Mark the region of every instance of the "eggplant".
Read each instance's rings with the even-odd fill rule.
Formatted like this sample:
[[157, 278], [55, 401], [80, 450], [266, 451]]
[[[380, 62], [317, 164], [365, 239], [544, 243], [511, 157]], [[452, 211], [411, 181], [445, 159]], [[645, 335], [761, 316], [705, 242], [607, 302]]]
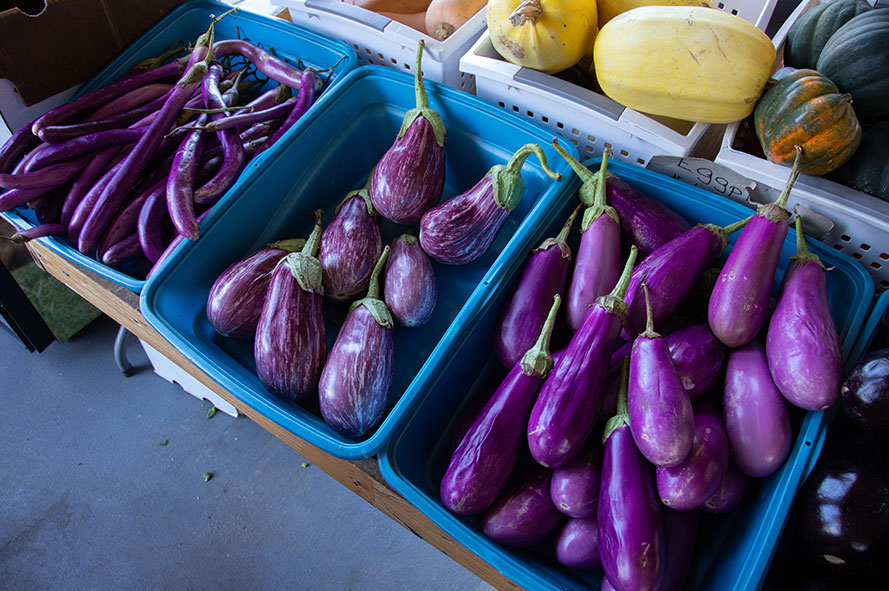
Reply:
[[598, 522], [594, 512], [593, 516], [582, 518], [571, 518], [563, 526], [558, 536], [555, 547], [556, 557], [559, 563], [570, 568], [581, 569], [594, 569], [601, 566], [598, 543]]
[[370, 283], [371, 274], [383, 250], [383, 243], [375, 211], [371, 205], [366, 186], [361, 189], [349, 192], [337, 209], [334, 217], [324, 230], [322, 234], [318, 259], [322, 268], [322, 280], [325, 297], [340, 302], [350, 301], [366, 291]]
[[692, 448], [695, 431], [694, 417], [691, 402], [673, 366], [667, 346], [662, 336], [654, 331], [647, 286], [643, 284], [646, 306], [649, 311], [646, 330], [637, 337], [633, 344], [629, 360], [628, 415], [632, 434], [639, 450], [648, 461], [660, 467], [677, 465], [687, 457]]
[[573, 460], [564, 466], [554, 470], [550, 491], [551, 497], [558, 510], [570, 517], [577, 518], [585, 518], [594, 517], [597, 511], [602, 455], [601, 443], [594, 437], [590, 437], [585, 446], [584, 450]]
[[[521, 449], [523, 429], [527, 423], [529, 411], [546, 376], [555, 363], [549, 352], [550, 336], [560, 302], [560, 297], [556, 295], [548, 316], [535, 344], [512, 369], [479, 414], [452, 455], [440, 484], [440, 498], [447, 509], [459, 515], [469, 515], [481, 512], [497, 499], [514, 467]], [[549, 500], [549, 487], [545, 493]]]
[[723, 267], [708, 304], [708, 322], [713, 333], [726, 347], [737, 348], [745, 345], [754, 339], [762, 327], [769, 309], [769, 300], [782, 245], [788, 231], [790, 214], [785, 207], [793, 185], [799, 174], [799, 154], [801, 150], [797, 146], [798, 152], [790, 176], [779, 198], [773, 203], [760, 205], [750, 221], [741, 232]]
[[531, 468], [519, 475], [504, 491], [484, 514], [481, 519], [482, 530], [484, 534], [493, 540], [504, 545], [514, 547], [527, 547], [545, 538], [558, 527], [564, 517], [554, 506], [549, 495], [552, 470], [532, 464]]
[[259, 381], [273, 394], [292, 401], [300, 400], [316, 386], [327, 354], [327, 343], [322, 308], [323, 291], [321, 266], [315, 255], [319, 246], [321, 231], [321, 210], [315, 212], [316, 224], [301, 252], [291, 253], [282, 258], [273, 272], [257, 326], [254, 343], [254, 355]]
[[607, 578], [608, 577], [603, 577], [602, 583], [600, 589], [600, 591], [615, 591], [615, 588]]
[[581, 237], [576, 260], [572, 273], [567, 300], [567, 321], [572, 330], [577, 330], [590, 306], [597, 298], [610, 292], [620, 276], [621, 225], [616, 210], [606, 203], [606, 180], [609, 151], [603, 152], [599, 172], [594, 174], [564, 150], [557, 142], [553, 140], [553, 146], [568, 163], [583, 182], [579, 192], [581, 201], [588, 206], [583, 215], [581, 227]]
[[889, 349], [880, 349], [863, 356], [844, 378], [841, 388], [841, 403], [847, 416], [861, 429], [889, 432]]
[[433, 260], [446, 264], [456, 265], [469, 263], [481, 257], [489, 248], [509, 215], [515, 208], [523, 195], [525, 186], [520, 172], [524, 161], [533, 153], [537, 155], [546, 174], [559, 181], [561, 175], [552, 171], [547, 165], [543, 150], [536, 144], [526, 144], [513, 154], [507, 163], [495, 165], [470, 189], [431, 208], [421, 215], [419, 241], [424, 250]]
[[501, 314], [498, 325], [495, 350], [499, 361], [506, 368], [512, 367], [533, 344], [546, 319], [553, 296], [563, 294], [571, 263], [571, 250], [567, 243], [568, 233], [579, 210], [579, 206], [569, 217], [556, 237], [546, 239], [534, 250], [510, 296]]
[[626, 289], [637, 251], [633, 246], [621, 277], [611, 293], [596, 300], [545, 382], [532, 409], [527, 431], [528, 443], [532, 456], [539, 464], [556, 469], [570, 462], [579, 452], [592, 431], [601, 402], [609, 361], [619, 343], [619, 333], [626, 309], [622, 296]]
[[449, 449], [451, 454], [455, 451], [490, 399], [497, 390], [502, 379], [497, 380], [495, 384], [488, 385], [482, 391], [471, 398], [461, 409], [455, 418], [450, 437], [450, 445]]
[[435, 273], [431, 263], [415, 236], [406, 233], [390, 242], [390, 253], [385, 272], [384, 299], [394, 318], [398, 324], [411, 327], [424, 325], [431, 319], [437, 300], [437, 291]]
[[832, 317], [827, 295], [825, 270], [818, 256], [808, 251], [801, 225], [801, 216], [796, 216], [797, 253], [791, 257], [783, 279], [777, 305], [768, 323], [766, 351], [770, 372], [775, 383], [788, 402], [806, 410], [824, 410], [833, 405], [839, 395], [843, 377], [843, 356], [839, 335]]
[[675, 370], [689, 397], [693, 399], [703, 394], [717, 383], [727, 355], [727, 349], [713, 334], [706, 322], [701, 322], [673, 332], [664, 337]]
[[241, 260], [234, 262], [219, 275], [211, 287], [207, 298], [206, 313], [209, 322], [217, 332], [226, 337], [246, 340], [254, 338], [272, 274], [281, 259], [289, 253], [301, 250], [306, 243], [303, 239], [281, 240], [272, 243]]
[[633, 187], [619, 177], [612, 175], [607, 178], [606, 193], [607, 203], [615, 209], [621, 221], [621, 231], [625, 242], [637, 246], [641, 259], [691, 228], [691, 224], [676, 212]]
[[746, 475], [752, 477], [762, 477], [771, 474], [783, 464], [789, 453], [792, 441], [791, 427], [787, 404], [771, 377], [765, 352], [760, 344], [755, 341], [740, 348], [731, 350], [728, 354], [723, 399], [723, 411], [733, 464]]
[[421, 38], [418, 44], [415, 71], [416, 107], [407, 112], [397, 137], [393, 144], [378, 162], [371, 176], [369, 192], [372, 203], [377, 212], [387, 219], [400, 224], [413, 224], [419, 222], [424, 213], [440, 200], [444, 186], [446, 130], [442, 119], [438, 112], [430, 108], [424, 85], [421, 64], [424, 42]]
[[657, 589], [665, 571], [667, 556], [663, 510], [656, 494], [651, 466], [637, 447], [630, 427], [627, 406], [628, 370], [629, 362], [624, 361], [616, 414], [608, 420], [604, 434], [604, 450], [598, 508], [599, 533], [598, 538], [601, 561], [605, 576], [617, 591], [653, 591]]
[[685, 583], [686, 578], [691, 569], [695, 554], [694, 550], [700, 524], [700, 514], [696, 511], [678, 511], [664, 508], [665, 537], [667, 546], [667, 561], [663, 575], [658, 587], [659, 591], [672, 591], [686, 588]]
[[702, 511], [713, 514], [721, 514], [732, 510], [740, 503], [746, 493], [750, 481], [748, 477], [735, 467], [733, 463], [729, 461], [725, 474], [719, 486], [716, 491], [700, 508]]
[[383, 250], [372, 272], [366, 297], [353, 303], [332, 347], [322, 370], [318, 387], [321, 413], [325, 422], [337, 431], [349, 437], [358, 438], [369, 432], [382, 418], [393, 375], [394, 355], [393, 320], [386, 305], [379, 297], [379, 278], [389, 253], [388, 245]]

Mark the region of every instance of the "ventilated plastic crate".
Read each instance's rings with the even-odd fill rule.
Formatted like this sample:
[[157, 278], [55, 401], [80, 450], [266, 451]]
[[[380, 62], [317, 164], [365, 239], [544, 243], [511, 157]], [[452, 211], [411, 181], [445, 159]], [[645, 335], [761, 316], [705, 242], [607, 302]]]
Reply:
[[[450, 457], [450, 441], [456, 415], [473, 396], [492, 389], [504, 374], [492, 352], [500, 311], [529, 254], [514, 248], [503, 252], [510, 271], [489, 282], [483, 314], [451, 357], [443, 365], [441, 376], [380, 456], [380, 468], [387, 483], [457, 541], [491, 564], [494, 568], [525, 589], [576, 591], [599, 588], [601, 571], [573, 571], [557, 565], [551, 549], [552, 540], [528, 549], [516, 550], [497, 544], [482, 534], [478, 517], [459, 517], [446, 510], [439, 500], [439, 485]], [[718, 516], [704, 514], [689, 586], [694, 589], [728, 591], [757, 589], [767, 569], [774, 549], [784, 527], [792, 498], [817, 457], [826, 429], [824, 411], [807, 413], [795, 408], [792, 412], [795, 442], [784, 466], [768, 477], [754, 481], [741, 505], [733, 512]], [[608, 169], [637, 189], [668, 205], [691, 221], [726, 225], [750, 215], [747, 207], [647, 169], [610, 160]], [[850, 351], [862, 327], [871, 300], [870, 283], [867, 273], [853, 260], [814, 241], [810, 248], [828, 265], [836, 268], [828, 274], [828, 295], [846, 355]], [[567, 200], [549, 212], [535, 229], [533, 242], [556, 234], [577, 201]], [[795, 233], [792, 229], [784, 244], [774, 285], [776, 291], [795, 246]], [[593, 170], [599, 169], [597, 160], [585, 163]], [[730, 236], [728, 253], [739, 233]]]
[[[607, 148], [611, 148], [616, 159], [644, 166], [654, 155], [690, 155], [708, 130], [708, 124], [675, 120], [647, 115], [625, 107], [602, 94], [556, 77], [507, 62], [495, 50], [486, 31], [459, 62], [461, 71], [475, 76], [477, 96], [543, 125], [572, 142], [585, 157], [599, 156]], [[714, 3], [718, 9], [735, 14], [765, 30], [778, 0], [734, 0]]]
[[339, 0], [277, 0], [280, 5], [287, 7], [292, 21], [345, 42], [353, 47], [361, 65], [381, 65], [400, 70], [412, 71], [415, 63], [417, 43], [422, 39], [426, 46], [423, 62], [423, 70], [425, 78], [471, 93], [475, 91], [474, 77], [459, 70], [459, 61], [486, 27], [484, 8], [455, 31], [449, 38], [441, 41], [382, 15]]
[[[789, 207], [799, 204], [829, 219], [832, 223], [821, 238], [825, 244], [858, 260], [872, 275], [878, 293], [889, 288], [889, 203], [875, 197], [819, 176], [800, 174], [793, 188], [789, 200]], [[770, 161], [761, 156], [749, 153], [742, 148], [744, 134], [752, 135], [746, 120], [727, 125], [715, 162], [747, 177], [758, 185], [749, 197], [754, 204], [774, 201], [780, 193], [789, 175], [789, 168]], [[779, 51], [776, 68], [783, 65], [783, 45], [790, 28], [805, 11], [821, 3], [819, 0], [803, 0], [775, 35], [774, 42]]]
[[[352, 49], [342, 43], [284, 21], [247, 11], [239, 11], [227, 16], [215, 25], [215, 40], [245, 38], [267, 49], [273, 48], [277, 55], [294, 63], [299, 60], [302, 65], [319, 69], [328, 68], [336, 64], [325, 92], [358, 64]], [[212, 15], [219, 16], [233, 7], [221, 2], [199, 0], [182, 4], [149, 29], [90, 80], [79, 88], [73, 99], [106, 86], [120, 77], [140, 61], [160, 54], [179, 41], [193, 41], [208, 28]], [[40, 238], [53, 250], [68, 259], [98, 274], [135, 292], [142, 290], [147, 266], [126, 265], [120, 268], [112, 268], [78, 251], [66, 237]], [[32, 228], [38, 222], [33, 210], [21, 207], [1, 214], [18, 229]], [[254, 159], [241, 173], [241, 178], [251, 176], [259, 170], [266, 158], [265, 153]], [[219, 200], [220, 204], [234, 194], [232, 188]], [[201, 229], [206, 228], [207, 222], [201, 222]], [[298, 121], [294, 127], [301, 125]]]

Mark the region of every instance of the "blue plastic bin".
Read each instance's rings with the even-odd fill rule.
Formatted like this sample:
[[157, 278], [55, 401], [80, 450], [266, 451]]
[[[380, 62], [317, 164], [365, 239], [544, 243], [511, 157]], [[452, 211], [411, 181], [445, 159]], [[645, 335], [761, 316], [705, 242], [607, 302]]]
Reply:
[[[439, 501], [439, 484], [450, 457], [450, 439], [455, 416], [473, 395], [495, 386], [504, 373], [492, 353], [497, 317], [528, 255], [520, 250], [504, 251], [503, 258], [512, 257], [509, 272], [490, 279], [483, 313], [451, 357], [444, 362], [442, 377], [380, 455], [381, 474], [391, 486], [460, 543], [470, 549], [511, 580], [530, 591], [598, 589], [601, 582], [601, 569], [584, 573], [559, 566], [551, 551], [542, 546], [519, 551], [497, 544], [481, 533], [478, 516], [460, 518], [446, 510]], [[694, 588], [721, 591], [756, 588], [766, 571], [776, 543], [785, 524], [790, 502], [824, 439], [824, 412], [797, 412], [794, 416], [795, 442], [787, 462], [779, 471], [753, 485], [739, 509], [722, 516], [704, 516], [707, 525], [698, 543], [699, 550], [689, 579]], [[652, 171], [611, 160], [608, 169], [639, 190], [664, 203], [692, 221], [726, 225], [750, 215], [749, 208]], [[844, 352], [848, 354], [861, 328], [873, 291], [872, 281], [865, 269], [853, 260], [817, 242], [809, 245], [825, 264], [836, 268], [828, 273], [828, 290], [834, 316], [841, 333]], [[574, 197], [558, 204], [535, 226], [532, 243], [556, 234], [577, 201]], [[790, 256], [795, 252], [795, 234], [792, 228], [781, 252], [780, 270], [775, 282], [776, 289]], [[592, 171], [599, 168], [599, 159], [585, 163]], [[580, 185], [574, 176], [572, 194]], [[739, 233], [732, 235], [728, 251]]]
[[[245, 11], [238, 11], [227, 16], [216, 24], [214, 36], [216, 40], [240, 38], [248, 40], [266, 49], [273, 49], [277, 55], [291, 62], [320, 69], [327, 68], [339, 63], [334, 69], [325, 93], [347, 73], [357, 66], [357, 58], [353, 49], [349, 46], [283, 20]], [[90, 80], [80, 88], [74, 98], [106, 86], [117, 79], [142, 60], [161, 54], [179, 41], [192, 43], [210, 25], [211, 15], [219, 16], [233, 7], [220, 2], [197, 1], [183, 3], [142, 35]], [[123, 268], [115, 269], [79, 252], [67, 238], [52, 237], [40, 239], [55, 252], [132, 291], [139, 292], [143, 286], [145, 269]], [[28, 229], [38, 224], [34, 211], [23, 207], [1, 214], [18, 229]], [[267, 159], [271, 149], [256, 157], [241, 173], [242, 179], [255, 174]], [[220, 204], [233, 196], [233, 188], [220, 199]], [[204, 231], [210, 222], [202, 220], [201, 227]]]
[[[412, 74], [369, 65], [351, 72], [331, 93], [321, 99], [300, 130], [282, 143], [260, 174], [239, 182], [233, 191], [237, 197], [211, 211], [214, 220], [200, 241], [186, 244], [174, 253], [166, 266], [150, 278], [141, 296], [141, 310], [151, 325], [188, 358], [233, 395], [277, 425], [337, 457], [353, 459], [371, 456], [380, 450], [408, 412], [439, 378], [440, 363], [463, 341], [486, 297], [485, 283], [496, 280], [509, 269], [494, 260], [507, 244], [523, 250], [531, 247], [528, 235], [555, 203], [567, 200], [562, 183], [549, 179], [533, 155], [521, 169], [527, 190], [486, 254], [471, 264], [456, 266], [434, 264], [439, 298], [431, 322], [416, 328], [395, 328], [395, 373], [384, 418], [375, 430], [360, 440], [350, 440], [327, 426], [317, 410], [317, 395], [298, 405], [269, 394], [256, 377], [252, 342], [237, 342], [217, 336], [205, 317], [208, 290], [222, 270], [273, 240], [307, 236], [313, 224], [312, 211], [323, 208], [325, 226], [348, 191], [363, 186], [367, 176], [395, 139], [406, 111], [416, 105]], [[567, 175], [567, 167], [550, 144], [552, 135], [465, 93], [427, 81], [430, 105], [440, 113], [447, 127], [445, 199], [470, 188], [495, 164], [505, 163], [520, 146], [533, 141], [544, 148], [549, 164]], [[327, 306], [328, 344], [332, 342], [345, 311]], [[381, 226], [386, 243], [409, 228], [385, 222]]]

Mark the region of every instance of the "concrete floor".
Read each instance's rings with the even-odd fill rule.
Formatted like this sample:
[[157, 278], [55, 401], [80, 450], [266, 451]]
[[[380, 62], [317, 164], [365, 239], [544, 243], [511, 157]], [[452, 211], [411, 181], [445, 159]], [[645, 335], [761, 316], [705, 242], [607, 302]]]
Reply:
[[[126, 379], [116, 367], [111, 350], [118, 325], [104, 316], [64, 343], [54, 343], [42, 354], [29, 354], [4, 324], [0, 324], [0, 451], [0, 589], [54, 589], [286, 589], [330, 591], [466, 590], [485, 591], [491, 587], [375, 509], [314, 466], [301, 466], [306, 460], [245, 417], [233, 418], [220, 412], [208, 420], [209, 403], [193, 397], [155, 375], [137, 340], [131, 338], [127, 354], [137, 373]], [[214, 475], [205, 483], [204, 472]]]

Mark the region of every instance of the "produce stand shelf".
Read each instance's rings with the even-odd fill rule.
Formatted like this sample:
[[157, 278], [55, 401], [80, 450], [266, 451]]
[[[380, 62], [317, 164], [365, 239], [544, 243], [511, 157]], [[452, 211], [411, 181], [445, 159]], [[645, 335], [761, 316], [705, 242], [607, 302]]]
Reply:
[[245, 415], [366, 501], [410, 531], [436, 548], [496, 588], [503, 590], [517, 590], [521, 588], [447, 534], [391, 488], [382, 478], [376, 457], [355, 461], [349, 461], [336, 458], [297, 437], [249, 408], [222, 388], [192, 364], [145, 321], [139, 309], [139, 300], [137, 294], [66, 259], [37, 239], [28, 243], [28, 248], [38, 265], [55, 277], [126, 329], [161, 353], [214, 392], [237, 408], [238, 412]]

